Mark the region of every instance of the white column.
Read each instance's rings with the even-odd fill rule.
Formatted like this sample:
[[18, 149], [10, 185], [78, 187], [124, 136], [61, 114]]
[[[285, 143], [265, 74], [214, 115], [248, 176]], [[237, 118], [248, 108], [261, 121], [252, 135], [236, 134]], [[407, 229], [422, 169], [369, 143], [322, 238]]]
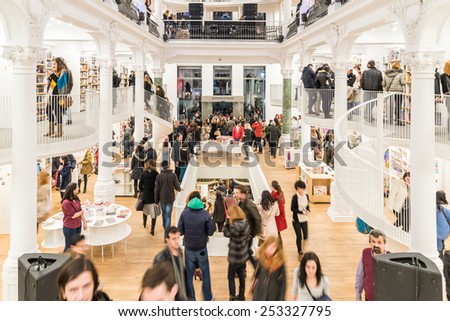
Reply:
[[100, 88], [100, 114], [101, 116], [99, 122], [99, 167], [97, 180], [94, 189], [94, 198], [113, 203], [115, 202], [115, 185], [112, 174], [113, 168], [116, 165], [113, 163], [112, 152], [112, 123], [113, 119], [112, 114], [112, 69], [115, 65], [115, 61], [108, 59], [99, 59], [100, 73], [100, 83], [102, 84]]
[[[346, 72], [347, 68], [350, 63], [335, 63], [333, 69], [335, 72], [335, 109], [334, 114], [335, 126], [335, 130], [345, 131], [347, 129], [342, 127], [342, 126], [346, 127], [346, 120], [342, 123], [340, 128], [336, 128], [336, 120], [345, 114], [347, 107], [347, 103], [346, 92], [347, 88], [346, 79], [347, 79]], [[334, 182], [331, 185], [331, 203], [326, 214], [335, 222], [351, 222], [355, 220], [355, 218], [352, 214], [349, 208], [339, 193]], [[339, 163], [339, 158], [335, 156], [334, 169], [334, 181], [341, 179], [343, 174], [341, 168], [342, 164]], [[339, 143], [336, 139], [335, 142], [335, 147], [337, 147]]]
[[417, 251], [427, 256], [442, 266], [442, 262], [438, 259], [435, 215], [436, 207], [435, 166], [435, 125], [434, 102], [434, 60], [432, 56], [422, 52], [415, 52], [404, 55], [411, 68], [411, 107], [411, 131], [410, 158], [411, 180], [411, 251]]
[[283, 21], [282, 26], [283, 30], [283, 34], [286, 36], [288, 29], [289, 22], [291, 18], [291, 0], [284, 0], [283, 5]]
[[[12, 86], [11, 99], [12, 147], [11, 214], [10, 245], [8, 256], [3, 265], [2, 279], [3, 287], [3, 300], [18, 300], [18, 258], [25, 253], [39, 252], [36, 241], [37, 205], [36, 168], [37, 152], [37, 126], [36, 113], [30, 108], [36, 105], [36, 62], [44, 49], [36, 47], [4, 46], [3, 57], [12, 62], [12, 82], [17, 86]], [[26, 151], [23, 150], [26, 145]]]
[[291, 143], [290, 137], [291, 129], [291, 124], [292, 94], [292, 75], [293, 71], [289, 69], [283, 71], [283, 97], [282, 116], [283, 114], [282, 123], [282, 135], [279, 144], [280, 144], [279, 153], [280, 156], [284, 156], [284, 148], [290, 147]]
[[144, 86], [143, 69], [143, 65], [136, 65], [135, 68], [136, 73], [135, 90], [135, 107], [134, 111], [135, 117], [135, 126], [134, 135], [135, 141], [139, 141], [143, 138], [144, 134]]
[[155, 1], [154, 2], [154, 16], [156, 17], [156, 21], [159, 27], [159, 31], [161, 34], [161, 38], [163, 33], [164, 35], [164, 24], [162, 20], [163, 11], [162, 10], [162, 0], [157, 0]]

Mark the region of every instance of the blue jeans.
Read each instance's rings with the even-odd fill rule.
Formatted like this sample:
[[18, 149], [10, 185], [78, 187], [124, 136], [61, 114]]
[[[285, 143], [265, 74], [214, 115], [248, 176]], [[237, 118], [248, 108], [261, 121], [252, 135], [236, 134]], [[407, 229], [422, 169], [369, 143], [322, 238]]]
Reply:
[[160, 205], [162, 214], [162, 219], [164, 231], [164, 235], [166, 236], [166, 232], [167, 228], [171, 226], [171, 217], [173, 206], [173, 201], [172, 203], [164, 204], [161, 203]]
[[81, 226], [79, 227], [74, 229], [65, 227], [63, 227], [63, 232], [65, 239], [65, 243], [64, 252], [68, 249], [70, 248], [72, 238], [76, 235], [82, 234], [81, 233]]
[[212, 299], [210, 273], [207, 248], [200, 250], [196, 250], [196, 251], [185, 248], [186, 279], [187, 293], [188, 297], [193, 300], [196, 300], [195, 296], [195, 292], [193, 282], [194, 271], [197, 265], [199, 266], [202, 272], [203, 277], [202, 286], [203, 297], [205, 301], [211, 301]]

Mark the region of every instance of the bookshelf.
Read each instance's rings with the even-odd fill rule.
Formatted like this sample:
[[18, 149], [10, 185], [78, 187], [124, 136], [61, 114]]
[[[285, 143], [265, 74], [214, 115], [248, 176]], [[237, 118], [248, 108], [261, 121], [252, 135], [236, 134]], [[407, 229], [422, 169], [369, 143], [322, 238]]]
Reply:
[[88, 63], [86, 58], [84, 57], [80, 57], [80, 111], [84, 111], [86, 108], [86, 92], [87, 94], [89, 84], [88, 83]]
[[100, 86], [99, 67], [98, 68], [97, 65], [96, 57], [91, 57], [91, 58], [88, 71], [88, 86], [89, 90], [93, 93], [99, 92], [100, 90]]
[[36, 66], [36, 109], [37, 121], [43, 121], [46, 119], [47, 95], [47, 89], [48, 83], [47, 70], [52, 70], [51, 60], [52, 62], [52, 57], [51, 52], [47, 52], [47, 56], [45, 60], [40, 60]]
[[36, 67], [36, 109], [37, 121], [41, 121], [45, 120], [46, 116], [46, 109], [47, 95], [46, 97], [47, 89], [47, 84], [48, 84], [46, 71], [47, 67], [46, 61], [40, 61]]

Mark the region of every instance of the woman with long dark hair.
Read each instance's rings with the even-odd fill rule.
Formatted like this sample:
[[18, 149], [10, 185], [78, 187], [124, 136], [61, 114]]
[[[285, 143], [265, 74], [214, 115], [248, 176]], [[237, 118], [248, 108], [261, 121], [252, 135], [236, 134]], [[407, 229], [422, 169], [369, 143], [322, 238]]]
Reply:
[[70, 248], [71, 241], [74, 236], [81, 234], [81, 229], [82, 225], [84, 230], [88, 227], [84, 216], [84, 212], [81, 206], [80, 200], [77, 194], [77, 184], [72, 182], [73, 183], [68, 184], [61, 202], [62, 206], [63, 218], [63, 231], [65, 242], [64, 252]]
[[317, 255], [313, 252], [306, 252], [302, 258], [300, 265], [300, 267], [295, 269], [292, 290], [293, 300], [304, 301], [315, 301], [324, 295], [329, 296], [329, 283], [327, 277], [324, 276], [322, 271], [320, 261]]
[[285, 214], [285, 199], [284, 194], [278, 182], [279, 181], [273, 180], [271, 183], [271, 195], [273, 199], [277, 201], [279, 209], [280, 215], [276, 216], [275, 217], [276, 224], [280, 241], [281, 241], [281, 236], [280, 232], [286, 229], [287, 229], [287, 224]]
[[147, 159], [147, 155], [145, 154], [143, 145], [139, 144], [136, 148], [132, 158], [131, 165], [131, 178], [133, 179], [134, 185], [134, 198], [137, 198], [138, 192], [138, 183], [140, 178], [143, 171], [144, 165]]
[[150, 160], [145, 163], [144, 167], [144, 171], [141, 176], [139, 182], [139, 190], [141, 191], [144, 205], [143, 210], [143, 225], [145, 229], [147, 221], [147, 216], [151, 216], [151, 228], [150, 233], [153, 237], [155, 230], [157, 216], [160, 212], [155, 203], [155, 184], [158, 173], [156, 168], [156, 164], [155, 160]]
[[271, 195], [269, 191], [265, 190], [262, 193], [260, 202], [258, 205], [258, 210], [260, 211], [261, 219], [261, 233], [259, 237], [262, 241], [266, 238], [271, 235], [278, 236], [278, 232], [276, 224], [275, 217], [279, 215], [280, 213], [278, 205]]

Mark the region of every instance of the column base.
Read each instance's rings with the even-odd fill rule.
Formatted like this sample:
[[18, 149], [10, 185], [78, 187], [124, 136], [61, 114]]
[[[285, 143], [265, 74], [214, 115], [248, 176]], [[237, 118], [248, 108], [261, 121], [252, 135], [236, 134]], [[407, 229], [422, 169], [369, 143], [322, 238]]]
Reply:
[[287, 147], [291, 147], [292, 144], [290, 138], [290, 134], [282, 134], [281, 138], [280, 136], [279, 147], [279, 156], [284, 156], [284, 149]]
[[94, 201], [98, 199], [102, 199], [105, 203], [107, 201], [111, 203], [115, 203], [115, 182], [111, 179], [112, 180], [102, 181], [97, 180], [94, 187]]
[[345, 202], [341, 197], [336, 187], [334, 182], [332, 182], [330, 190], [331, 196], [331, 204], [327, 211], [328, 215], [333, 222], [355, 222], [355, 217], [352, 213], [350, 209]]
[[[2, 301], [18, 301], [18, 260], [20, 256], [25, 253], [21, 253], [16, 257], [14, 257], [9, 254], [5, 261], [3, 265], [2, 278]], [[40, 253], [37, 244], [35, 248], [25, 252], [26, 253]]]

